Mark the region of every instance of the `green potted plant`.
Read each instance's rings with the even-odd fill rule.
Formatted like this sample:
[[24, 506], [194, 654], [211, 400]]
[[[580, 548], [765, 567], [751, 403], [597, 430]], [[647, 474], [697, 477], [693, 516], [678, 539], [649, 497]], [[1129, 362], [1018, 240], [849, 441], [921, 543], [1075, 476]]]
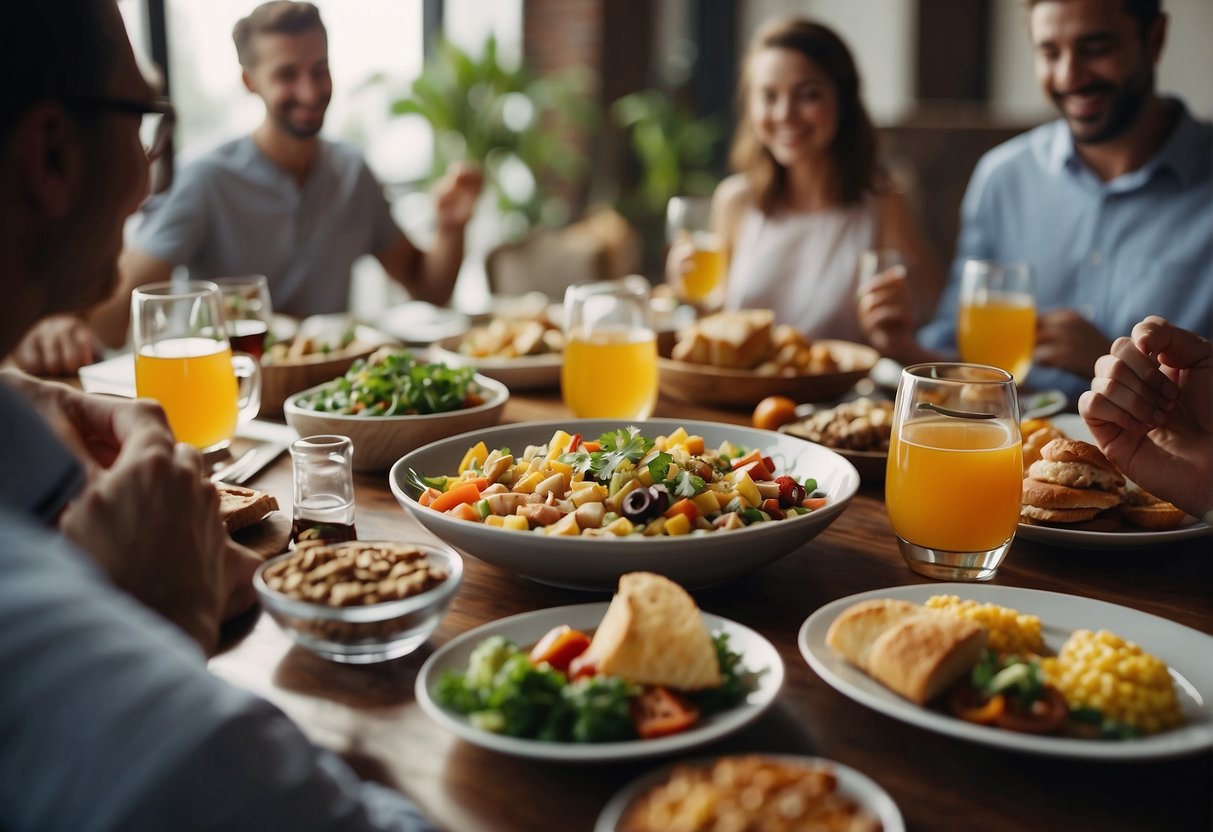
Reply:
[[679, 195], [709, 196], [720, 178], [714, 166], [715, 152], [725, 133], [725, 126], [719, 117], [700, 118], [660, 89], [648, 89], [625, 95], [613, 103], [611, 110], [612, 120], [629, 133], [631, 148], [639, 166], [639, 179], [634, 189], [621, 197], [617, 206], [621, 213], [643, 230], [646, 242], [646, 260], [651, 266], [659, 262], [664, 245], [664, 220], [667, 203], [671, 197]]
[[575, 130], [585, 130], [597, 119], [587, 73], [571, 71], [552, 77], [535, 77], [524, 67], [511, 68], [500, 62], [496, 39], [490, 35], [478, 57], [448, 42], [442, 42], [406, 95], [391, 104], [394, 114], [418, 114], [428, 121], [434, 133], [434, 155], [430, 179], [441, 176], [451, 162], [466, 161], [482, 167], [506, 226], [522, 232], [538, 224], [556, 225], [568, 220], [568, 206], [553, 182], [571, 181], [585, 170], [587, 160], [569, 139]]

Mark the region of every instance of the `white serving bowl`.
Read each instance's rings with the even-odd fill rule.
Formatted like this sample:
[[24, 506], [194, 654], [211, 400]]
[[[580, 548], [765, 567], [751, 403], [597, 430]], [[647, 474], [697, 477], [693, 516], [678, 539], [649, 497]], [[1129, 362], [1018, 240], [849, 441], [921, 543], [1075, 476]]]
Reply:
[[[613, 591], [621, 574], [639, 570], [656, 571], [690, 588], [708, 586], [743, 575], [791, 553], [828, 527], [844, 510], [859, 487], [859, 476], [853, 465], [830, 449], [788, 435], [729, 424], [673, 419], [627, 420], [572, 420], [506, 425], [455, 436], [424, 446], [402, 457], [391, 469], [388, 483], [401, 506], [441, 539], [469, 555], [534, 580], [563, 587]], [[421, 506], [409, 490], [406, 475], [410, 468], [426, 476], [454, 474], [466, 450], [480, 440], [490, 449], [507, 446], [520, 454], [527, 444], [544, 445], [558, 428], [590, 438], [634, 423], [647, 438], [670, 434], [680, 426], [689, 433], [703, 436], [708, 447], [716, 447], [726, 440], [747, 448], [759, 448], [775, 461], [780, 473], [787, 473], [802, 481], [812, 476], [831, 500], [824, 508], [793, 518], [754, 524], [738, 530], [697, 533], [677, 537], [632, 535], [621, 538], [556, 536], [492, 527], [456, 518]]]
[[307, 389], [288, 398], [283, 406], [287, 423], [302, 436], [326, 434], [344, 435], [350, 438], [354, 446], [353, 469], [363, 471], [386, 470], [404, 454], [429, 443], [451, 436], [497, 424], [510, 394], [503, 383], [477, 373], [474, 378], [485, 401], [481, 405], [454, 411], [426, 415], [370, 416], [349, 415], [314, 411], [299, 406], [298, 401], [316, 392], [322, 385]]

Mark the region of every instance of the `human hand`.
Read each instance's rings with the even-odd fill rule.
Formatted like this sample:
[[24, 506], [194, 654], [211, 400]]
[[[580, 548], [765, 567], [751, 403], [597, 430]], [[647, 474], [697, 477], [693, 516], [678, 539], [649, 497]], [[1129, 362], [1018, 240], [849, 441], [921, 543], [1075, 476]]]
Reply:
[[[128, 433], [112, 465], [96, 474], [63, 513], [60, 523], [63, 533], [92, 558], [114, 584], [179, 627], [210, 656], [218, 645], [219, 627], [228, 596], [225, 571], [228, 538], [219, 515], [218, 496], [213, 486], [203, 477], [201, 457], [193, 447], [173, 443], [169, 434], [145, 424]], [[232, 561], [230, 582], [235, 582], [239, 573]]]
[[254, 573], [262, 561], [255, 552], [227, 537], [224, 549], [222, 590], [225, 601], [222, 612], [222, 620], [227, 621], [236, 617], [250, 609], [257, 602], [257, 594], [252, 581]]
[[47, 376], [65, 376], [73, 374], [81, 367], [95, 362], [101, 358], [102, 348], [100, 340], [91, 327], [79, 315], [61, 314], [48, 317], [38, 322], [17, 345], [11, 356], [17, 367], [31, 374]]
[[1035, 347], [1032, 360], [1035, 365], [1065, 370], [1083, 378], [1092, 378], [1095, 362], [1110, 350], [1111, 342], [1104, 333], [1076, 311], [1071, 309], [1059, 309], [1039, 314], [1037, 319]]
[[1082, 394], [1077, 406], [1100, 448], [1128, 477], [1148, 491], [1201, 518], [1213, 509], [1213, 348], [1208, 341], [1155, 315], [1137, 323], [1130, 336], [1116, 339], [1108, 354], [1098, 359], [1090, 390]]
[[151, 400], [136, 400], [81, 392], [63, 384], [43, 381], [20, 373], [7, 371], [0, 374], [8, 385], [20, 393], [35, 409], [65, 444], [71, 447], [92, 475], [97, 468], [109, 468], [130, 436], [150, 432], [161, 436], [171, 443], [172, 435], [161, 407]]
[[678, 298], [685, 298], [686, 294], [684, 282], [684, 276], [694, 268], [693, 258], [695, 250], [692, 234], [685, 230], [678, 230], [674, 235], [666, 257], [665, 272], [666, 283], [671, 287]]
[[905, 364], [915, 363], [928, 357], [915, 339], [915, 318], [905, 266], [894, 266], [863, 283], [857, 301], [857, 313], [859, 324], [870, 344], [882, 354]]
[[444, 176], [436, 184], [433, 191], [436, 217], [439, 229], [462, 230], [473, 214], [476, 202], [481, 191], [484, 179], [483, 174], [479, 169], [456, 163], [450, 166]]

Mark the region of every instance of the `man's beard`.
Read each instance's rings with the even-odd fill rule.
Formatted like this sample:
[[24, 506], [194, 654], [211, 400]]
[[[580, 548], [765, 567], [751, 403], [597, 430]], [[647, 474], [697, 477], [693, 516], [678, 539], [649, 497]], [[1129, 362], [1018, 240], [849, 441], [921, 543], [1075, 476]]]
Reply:
[[302, 139], [309, 139], [317, 136], [323, 127], [323, 116], [314, 127], [310, 125], [302, 126], [294, 122], [289, 116], [289, 108], [275, 114], [275, 121], [283, 130], [295, 138]]
[[1098, 144], [1117, 138], [1129, 129], [1138, 119], [1155, 86], [1155, 73], [1153, 67], [1149, 67], [1146, 71], [1129, 76], [1119, 88], [1106, 84], [1096, 84], [1072, 91], [1073, 95], [1092, 91], [1099, 92], [1108, 90], [1113, 91], [1114, 95], [1110, 106], [1100, 124], [1087, 125], [1068, 116], [1063, 107], [1064, 95], [1054, 93], [1051, 98], [1066, 120], [1075, 141], [1080, 144]]

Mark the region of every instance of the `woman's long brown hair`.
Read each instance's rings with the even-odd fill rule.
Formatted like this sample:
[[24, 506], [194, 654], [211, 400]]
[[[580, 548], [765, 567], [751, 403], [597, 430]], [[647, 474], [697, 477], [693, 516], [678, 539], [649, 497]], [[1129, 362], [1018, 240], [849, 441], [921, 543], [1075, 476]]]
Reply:
[[737, 108], [740, 115], [730, 156], [733, 169], [745, 175], [760, 211], [769, 215], [778, 209], [786, 195], [787, 173], [756, 136], [749, 115], [749, 100], [752, 82], [751, 65], [755, 55], [767, 49], [786, 49], [801, 53], [823, 71], [835, 85], [838, 105], [838, 129], [830, 149], [835, 166], [834, 179], [837, 200], [844, 205], [858, 203], [866, 193], [875, 192], [881, 187], [882, 176], [877, 160], [877, 140], [875, 130], [860, 97], [860, 80], [852, 55], [841, 39], [828, 27], [800, 18], [769, 23], [757, 33], [747, 53], [738, 90]]

